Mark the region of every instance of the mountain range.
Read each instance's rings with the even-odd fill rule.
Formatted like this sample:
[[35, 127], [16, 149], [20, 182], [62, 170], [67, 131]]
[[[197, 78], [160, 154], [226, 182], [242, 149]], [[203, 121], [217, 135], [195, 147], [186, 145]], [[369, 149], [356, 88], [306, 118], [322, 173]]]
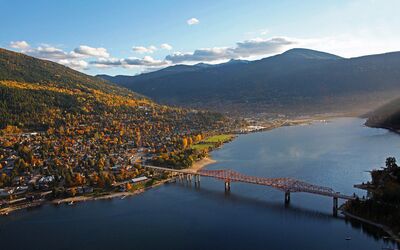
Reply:
[[325, 112], [346, 112], [353, 111], [359, 113], [380, 105], [400, 95], [400, 52], [396, 52], [352, 58], [345, 58], [323, 52], [306, 49], [291, 49], [281, 54], [254, 61], [232, 60], [226, 63], [213, 65], [200, 63], [195, 65], [175, 65], [153, 72], [132, 76], [116, 75], [118, 76], [98, 75], [98, 77], [128, 88], [161, 103], [172, 105], [209, 109], [217, 111], [240, 114], [263, 113], [282, 113], [295, 115]]

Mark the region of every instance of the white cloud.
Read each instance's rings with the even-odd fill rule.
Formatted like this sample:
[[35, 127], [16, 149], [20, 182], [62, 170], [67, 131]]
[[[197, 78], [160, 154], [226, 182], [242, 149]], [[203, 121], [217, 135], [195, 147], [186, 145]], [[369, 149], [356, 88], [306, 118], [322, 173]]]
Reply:
[[200, 21], [196, 18], [191, 18], [187, 20], [187, 24], [191, 26], [191, 25], [195, 25], [199, 24]]
[[235, 54], [239, 57], [246, 57], [258, 55], [266, 55], [276, 53], [282, 51], [286, 46], [291, 45], [296, 43], [296, 41], [288, 38], [282, 37], [274, 37], [276, 38], [266, 39], [259, 38], [243, 41], [245, 42], [238, 42], [237, 47], [232, 49]]
[[163, 60], [156, 60], [149, 56], [146, 56], [142, 58], [131, 57], [123, 59], [111, 58], [107, 59], [103, 58], [101, 58], [98, 60], [90, 62], [90, 64], [94, 65], [97, 67], [108, 67], [115, 66], [130, 67], [141, 66], [154, 67], [158, 67], [168, 65], [168, 62], [167, 62]]
[[58, 63], [63, 64], [65, 66], [72, 68], [76, 70], [83, 70], [88, 69], [88, 65], [89, 65], [86, 61], [82, 60], [66, 59], [61, 59], [63, 60], [59, 60]]
[[166, 43], [164, 43], [160, 45], [161, 48], [167, 50], [172, 50], [172, 46]]
[[75, 48], [73, 52], [86, 56], [97, 57], [101, 57], [106, 58], [110, 57], [110, 55], [105, 48], [96, 48], [84, 45], [82, 45], [77, 48]]
[[16, 49], [21, 50], [23, 50], [21, 51], [26, 50], [30, 48], [30, 45], [25, 41], [13, 41], [11, 42], [10, 43], [10, 47]]
[[193, 52], [189, 53], [177, 53], [170, 55], [166, 56], [165, 60], [175, 63], [189, 62], [214, 61], [226, 59], [243, 58], [247, 57], [263, 55], [267, 55], [280, 52], [288, 46], [296, 43], [295, 40], [283, 37], [276, 37], [269, 39], [262, 39], [260, 38], [248, 40], [242, 42], [238, 42], [235, 47], [222, 47], [210, 48], [198, 49]]
[[31, 48], [27, 42], [23, 41], [18, 42], [11, 42], [10, 45], [13, 48], [21, 50], [24, 53], [41, 59], [50, 60], [76, 70], [83, 70], [88, 68], [88, 63], [85, 61], [80, 59], [82, 56], [73, 52], [66, 52], [61, 49], [48, 45], [42, 45], [36, 48]]
[[124, 59], [124, 61], [125, 65], [140, 66], [162, 66], [167, 64], [167, 62], [159, 60], [156, 60], [149, 56], [146, 56], [141, 59], [139, 58], [130, 58]]
[[157, 47], [156, 47], [152, 45], [148, 47], [140, 46], [136, 46], [132, 47], [132, 49], [134, 52], [141, 53], [141, 54], [144, 53], [153, 53], [156, 49], [157, 51]]
[[81, 56], [76, 54], [72, 52], [68, 53], [64, 51], [61, 49], [48, 45], [43, 45], [33, 49], [27, 50], [27, 54], [28, 54], [32, 56], [44, 59], [52, 60], [73, 59], [81, 57]]

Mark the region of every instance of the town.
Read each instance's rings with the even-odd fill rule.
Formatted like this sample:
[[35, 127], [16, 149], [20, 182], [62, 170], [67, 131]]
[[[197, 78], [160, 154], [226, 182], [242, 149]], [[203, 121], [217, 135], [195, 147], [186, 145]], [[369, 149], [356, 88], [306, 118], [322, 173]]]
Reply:
[[0, 199], [1, 213], [6, 214], [14, 208], [22, 208], [39, 205], [46, 201], [80, 195], [100, 195], [123, 191], [133, 191], [137, 189], [152, 185], [165, 176], [153, 176], [153, 172], [144, 170], [142, 164], [150, 162], [156, 164], [176, 168], [187, 168], [194, 162], [206, 156], [208, 149], [197, 150], [191, 147], [206, 137], [213, 135], [226, 133], [237, 127], [236, 122], [216, 114], [193, 110], [161, 108], [152, 104], [143, 104], [123, 112], [104, 113], [99, 115], [66, 114], [55, 126], [39, 132], [24, 132], [14, 126], [7, 126], [1, 131], [0, 142]]

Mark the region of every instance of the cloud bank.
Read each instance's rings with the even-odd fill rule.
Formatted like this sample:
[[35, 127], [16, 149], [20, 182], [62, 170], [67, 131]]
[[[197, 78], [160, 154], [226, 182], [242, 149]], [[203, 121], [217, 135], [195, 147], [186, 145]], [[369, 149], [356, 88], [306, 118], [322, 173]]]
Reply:
[[142, 58], [131, 57], [123, 59], [112, 58], [108, 59], [100, 59], [95, 61], [91, 61], [90, 64], [91, 64], [98, 67], [106, 67], [119, 66], [126, 67], [141, 66], [154, 67], [158, 67], [168, 65], [168, 62], [167, 62], [163, 60], [156, 60], [149, 56], [146, 56]]
[[207, 62], [227, 59], [244, 58], [252, 56], [266, 55], [280, 52], [288, 46], [296, 43], [296, 41], [288, 38], [282, 37], [277, 37], [269, 39], [262, 39], [260, 38], [248, 40], [241, 42], [237, 42], [235, 47], [224, 47], [210, 48], [198, 49], [193, 52], [187, 53], [175, 53], [171, 55], [166, 56], [165, 60], [169, 61], [173, 63], [192, 62], [196, 62], [207, 61]]
[[[258, 56], [265, 56], [281, 52], [288, 47], [296, 44], [299, 40], [283, 37], [274, 37], [269, 39], [258, 38], [237, 42], [233, 47], [223, 47], [205, 48], [197, 49], [192, 52], [183, 53], [179, 52], [168, 54], [162, 59], [156, 59], [147, 55], [143, 57], [126, 57], [118, 58], [112, 57], [106, 48], [98, 47], [93, 47], [86, 45], [81, 45], [69, 52], [51, 45], [43, 44], [35, 48], [31, 47], [26, 41], [14, 41], [10, 43], [10, 47], [26, 54], [39, 58], [54, 61], [77, 70], [86, 70], [92, 68], [108, 68], [115, 67], [132, 68], [136, 67], [146, 71], [180, 63], [217, 62], [225, 60]], [[133, 52], [141, 54], [164, 50], [169, 51], [173, 49], [171, 45], [164, 43], [158, 46], [136, 46], [132, 47]]]

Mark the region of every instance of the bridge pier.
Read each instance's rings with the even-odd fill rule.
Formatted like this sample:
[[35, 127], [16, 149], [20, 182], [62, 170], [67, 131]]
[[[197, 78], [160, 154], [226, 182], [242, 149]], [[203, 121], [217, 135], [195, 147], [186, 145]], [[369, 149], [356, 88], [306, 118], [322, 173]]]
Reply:
[[227, 180], [225, 182], [225, 192], [229, 192], [230, 190], [230, 182], [231, 181]]
[[194, 175], [194, 180], [195, 186], [199, 187], [200, 185], [200, 175]]
[[338, 213], [338, 199], [337, 197], [333, 197], [333, 216], [337, 217]]
[[290, 192], [289, 191], [285, 191], [285, 205], [288, 205], [290, 202]]

